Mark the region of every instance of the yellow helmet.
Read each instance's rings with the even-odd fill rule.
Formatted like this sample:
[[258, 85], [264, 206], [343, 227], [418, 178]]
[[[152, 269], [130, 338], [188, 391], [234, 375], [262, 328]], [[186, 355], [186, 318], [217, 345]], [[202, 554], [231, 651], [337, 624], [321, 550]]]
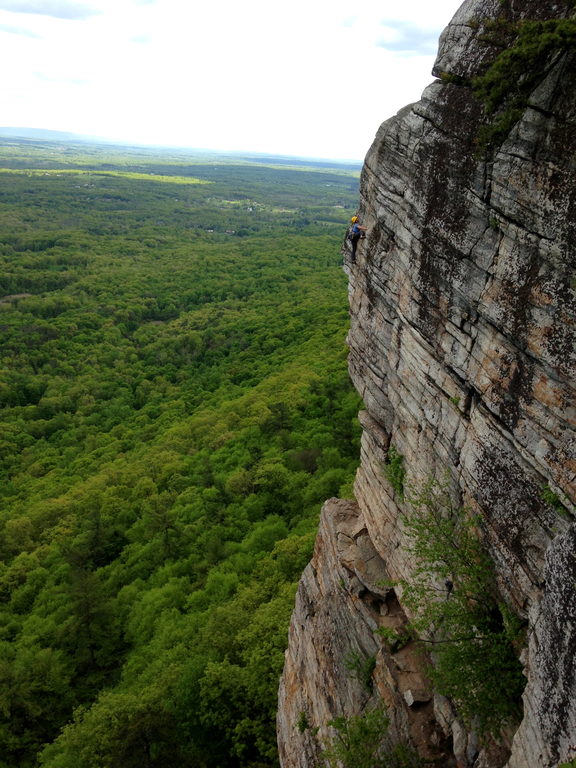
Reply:
[[356, 223], [358, 220], [358, 216], [353, 216], [351, 219], [351, 223]]

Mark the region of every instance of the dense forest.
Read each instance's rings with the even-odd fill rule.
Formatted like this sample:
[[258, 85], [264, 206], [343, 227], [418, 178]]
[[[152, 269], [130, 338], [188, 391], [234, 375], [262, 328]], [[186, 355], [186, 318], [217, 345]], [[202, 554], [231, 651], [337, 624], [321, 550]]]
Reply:
[[359, 453], [358, 400], [347, 378], [345, 338], [348, 321], [345, 277], [340, 267], [341, 237], [357, 199], [357, 168], [262, 158], [206, 157], [178, 152], [0, 139], [0, 472], [0, 764], [1, 768], [266, 767], [277, 765], [274, 725], [277, 689], [296, 584], [309, 557], [321, 502], [332, 495], [349, 495]]

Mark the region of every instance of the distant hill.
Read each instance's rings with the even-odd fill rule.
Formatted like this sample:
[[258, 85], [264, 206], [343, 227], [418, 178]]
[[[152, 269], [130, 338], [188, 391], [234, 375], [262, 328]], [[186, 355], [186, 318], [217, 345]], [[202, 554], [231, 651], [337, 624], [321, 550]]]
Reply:
[[74, 133], [44, 129], [20, 127], [0, 127], [0, 137], [42, 140], [47, 141], [88, 141], [88, 138]]
[[227, 158], [232, 160], [236, 164], [240, 161], [267, 165], [308, 166], [323, 168], [337, 168], [345, 170], [359, 171], [363, 163], [351, 159], [347, 160], [336, 160], [328, 158], [311, 158], [281, 155], [272, 155], [264, 153], [247, 153], [233, 150], [227, 151], [177, 146], [157, 145], [147, 145], [103, 138], [47, 129], [20, 127], [0, 127], [0, 139], [11, 139], [23, 141], [58, 142], [68, 142], [99, 145], [107, 145], [113, 147], [128, 147], [151, 150], [156, 153], [175, 150], [190, 151], [204, 155], [212, 155], [220, 160]]

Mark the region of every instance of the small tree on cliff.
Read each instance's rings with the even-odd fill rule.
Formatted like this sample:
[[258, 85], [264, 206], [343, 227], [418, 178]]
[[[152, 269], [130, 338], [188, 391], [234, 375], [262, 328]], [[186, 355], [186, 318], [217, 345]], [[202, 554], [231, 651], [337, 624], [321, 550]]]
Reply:
[[499, 598], [492, 561], [482, 544], [479, 532], [480, 520], [465, 509], [455, 509], [445, 485], [430, 480], [420, 492], [409, 500], [412, 512], [403, 520], [417, 565], [410, 582], [403, 583], [403, 600], [414, 616], [413, 628], [432, 644], [434, 661], [429, 673], [437, 691], [447, 696], [454, 702], [463, 718], [484, 733], [497, 733], [506, 720], [519, 716], [521, 712], [520, 699], [525, 683], [517, 653], [521, 638], [519, 621]]
[[384, 708], [382, 704], [374, 709], [357, 716], [335, 718], [328, 724], [334, 729], [335, 735], [321, 755], [323, 763], [318, 768], [377, 768], [419, 768], [422, 764], [416, 753], [404, 744], [393, 743], [388, 733], [389, 721]]

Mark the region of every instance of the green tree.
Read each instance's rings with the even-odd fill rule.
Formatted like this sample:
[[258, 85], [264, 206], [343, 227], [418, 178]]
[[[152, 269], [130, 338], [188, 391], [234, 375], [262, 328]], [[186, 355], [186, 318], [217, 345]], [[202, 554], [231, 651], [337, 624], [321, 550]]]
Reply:
[[520, 699], [525, 683], [518, 653], [522, 638], [519, 621], [499, 598], [491, 560], [481, 541], [480, 519], [454, 506], [447, 486], [431, 480], [420, 493], [408, 499], [413, 511], [404, 520], [417, 566], [409, 582], [403, 583], [403, 599], [416, 617], [413, 622], [414, 629], [430, 640], [435, 659], [429, 674], [438, 691], [452, 699], [463, 717], [482, 731], [496, 734], [507, 720], [517, 718], [520, 713]]
[[388, 735], [389, 720], [384, 709], [381, 705], [360, 715], [348, 717], [337, 717], [329, 723], [335, 734], [322, 753], [322, 764], [331, 768], [392, 768], [419, 768], [422, 764], [416, 753], [407, 745], [393, 742]]

